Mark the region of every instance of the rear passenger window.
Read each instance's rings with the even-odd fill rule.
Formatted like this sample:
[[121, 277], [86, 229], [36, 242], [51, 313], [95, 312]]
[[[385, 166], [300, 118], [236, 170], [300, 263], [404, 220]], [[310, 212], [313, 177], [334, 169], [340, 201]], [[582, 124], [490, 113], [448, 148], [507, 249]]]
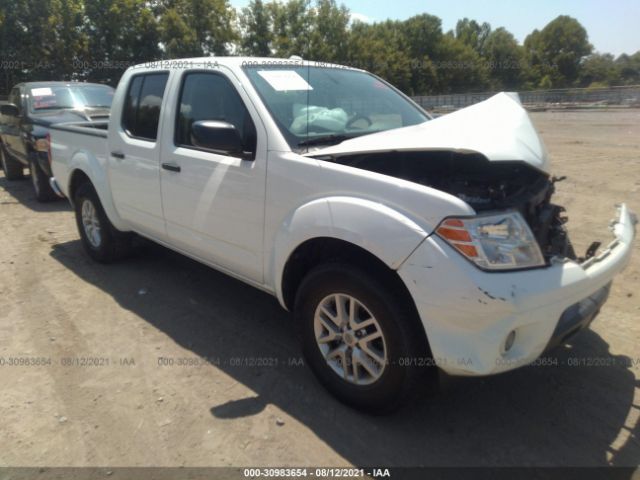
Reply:
[[168, 79], [168, 72], [163, 73], [157, 73], [134, 76], [130, 83], [129, 88], [124, 107], [122, 123], [125, 130], [130, 136], [156, 141], [161, 106], [166, 84]]

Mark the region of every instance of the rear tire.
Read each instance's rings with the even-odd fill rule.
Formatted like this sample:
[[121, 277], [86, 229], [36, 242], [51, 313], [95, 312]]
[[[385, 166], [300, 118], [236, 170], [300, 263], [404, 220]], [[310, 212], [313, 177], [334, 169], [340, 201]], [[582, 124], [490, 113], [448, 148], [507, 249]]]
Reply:
[[93, 186], [87, 182], [79, 186], [75, 194], [74, 201], [76, 221], [84, 249], [91, 258], [100, 263], [110, 263], [122, 258], [131, 252], [133, 234], [117, 230], [110, 222], [102, 206], [98, 196]]
[[29, 168], [33, 186], [37, 201], [42, 202], [49, 202], [58, 198], [49, 183], [49, 179], [38, 163], [36, 159], [31, 158], [29, 162]]
[[[433, 364], [425, 333], [414, 309], [394, 286], [372, 274], [347, 264], [331, 263], [318, 266], [307, 274], [297, 292], [294, 310], [294, 315], [300, 329], [304, 356], [322, 384], [341, 401], [353, 407], [375, 414], [390, 413], [409, 401], [425, 388], [433, 387], [438, 381], [437, 370]], [[346, 312], [341, 317], [339, 310]]]
[[5, 175], [6, 179], [11, 181], [21, 179], [23, 178], [23, 165], [19, 162], [11, 157], [6, 150], [4, 145], [0, 143], [0, 158]]

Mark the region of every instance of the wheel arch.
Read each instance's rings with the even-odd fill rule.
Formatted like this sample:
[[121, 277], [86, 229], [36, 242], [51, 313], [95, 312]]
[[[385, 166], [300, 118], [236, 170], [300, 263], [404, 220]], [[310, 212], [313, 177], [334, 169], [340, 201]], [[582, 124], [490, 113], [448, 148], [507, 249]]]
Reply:
[[290, 308], [290, 298], [285, 299], [284, 289], [285, 281], [285, 269], [290, 275], [292, 262], [299, 262], [301, 257], [311, 253], [312, 247], [331, 252], [334, 257], [340, 246], [350, 251], [358, 252], [358, 259], [365, 254], [392, 271], [398, 269], [404, 261], [427, 236], [428, 232], [402, 213], [386, 205], [371, 200], [354, 197], [336, 196], [325, 198], [315, 199], [296, 208], [280, 223], [280, 228], [276, 231], [272, 246], [267, 250], [272, 252], [266, 260], [265, 268], [266, 278], [283, 307]]
[[74, 158], [73, 166], [70, 171], [67, 183], [67, 196], [72, 205], [74, 204], [75, 195], [79, 186], [86, 182], [90, 183], [96, 191], [97, 195], [108, 218], [115, 228], [122, 231], [129, 231], [130, 229], [126, 223], [121, 219], [117, 212], [105, 177], [107, 173], [102, 173], [101, 167], [91, 168], [90, 164], [78, 162], [76, 158]]
[[392, 269], [381, 259], [365, 249], [357, 245], [341, 239], [329, 237], [315, 237], [300, 244], [290, 255], [283, 269], [281, 288], [283, 302], [285, 307], [290, 310], [292, 309], [297, 289], [305, 275], [313, 268], [324, 263], [335, 262], [343, 263], [355, 266], [389, 283], [413, 303], [410, 293], [397, 271]]

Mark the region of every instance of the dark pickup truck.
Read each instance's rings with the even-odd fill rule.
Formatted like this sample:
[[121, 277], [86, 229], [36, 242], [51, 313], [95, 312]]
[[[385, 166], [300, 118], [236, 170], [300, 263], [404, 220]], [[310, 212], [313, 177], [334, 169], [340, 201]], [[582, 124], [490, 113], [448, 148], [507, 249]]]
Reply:
[[31, 82], [19, 84], [13, 87], [6, 103], [0, 105], [0, 160], [7, 180], [22, 179], [24, 167], [29, 169], [37, 200], [42, 202], [56, 199], [56, 194], [49, 181], [52, 176], [48, 153], [49, 149], [48, 131], [51, 125], [58, 123], [84, 121], [98, 121], [108, 119], [114, 91], [112, 87], [99, 84], [70, 82]]

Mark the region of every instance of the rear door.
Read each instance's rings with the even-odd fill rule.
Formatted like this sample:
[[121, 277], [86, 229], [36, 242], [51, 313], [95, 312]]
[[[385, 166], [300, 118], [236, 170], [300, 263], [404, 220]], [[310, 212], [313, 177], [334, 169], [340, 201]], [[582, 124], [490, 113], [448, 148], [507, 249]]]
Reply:
[[[263, 231], [266, 170], [266, 131], [247, 95], [234, 75], [220, 67], [220, 70], [194, 71], [180, 72], [181, 76], [172, 86], [178, 93], [166, 117], [173, 123], [166, 127], [163, 143], [161, 179], [162, 198], [168, 236], [172, 244], [208, 262], [253, 281], [262, 282]], [[194, 145], [191, 136], [191, 125], [199, 120], [219, 120], [233, 124], [243, 138], [244, 150], [254, 152], [253, 160], [212, 152]]]
[[165, 89], [169, 76], [169, 72], [154, 72], [135, 74], [128, 79], [126, 95], [121, 109], [113, 110], [114, 115], [121, 113], [121, 117], [111, 124], [109, 136], [109, 167], [110, 183], [115, 207], [122, 219], [128, 222], [139, 232], [158, 239], [165, 239], [166, 235], [160, 193], [160, 146], [158, 140], [158, 133], [162, 117], [161, 113], [165, 96]]

